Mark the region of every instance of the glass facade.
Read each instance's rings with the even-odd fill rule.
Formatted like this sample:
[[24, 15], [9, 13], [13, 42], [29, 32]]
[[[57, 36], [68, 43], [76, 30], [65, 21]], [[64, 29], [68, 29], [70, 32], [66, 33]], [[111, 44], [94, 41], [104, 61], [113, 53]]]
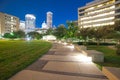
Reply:
[[35, 23], [36, 17], [34, 15], [30, 14], [26, 14], [25, 19], [25, 25], [26, 29], [35, 29]]

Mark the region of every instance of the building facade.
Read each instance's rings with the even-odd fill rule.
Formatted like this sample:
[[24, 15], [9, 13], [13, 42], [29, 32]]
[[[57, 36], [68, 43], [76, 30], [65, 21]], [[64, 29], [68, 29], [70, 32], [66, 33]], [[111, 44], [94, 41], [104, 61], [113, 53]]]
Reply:
[[32, 14], [26, 14], [25, 17], [25, 28], [28, 29], [35, 29], [35, 25], [36, 27], [35, 23], [36, 17]]
[[87, 4], [83, 7], [78, 8], [78, 26], [81, 27], [85, 28], [88, 27], [97, 27], [110, 25], [114, 25], [116, 20], [119, 20], [120, 18], [120, 0], [94, 0], [94, 1]]
[[47, 12], [47, 19], [46, 23], [47, 21], [47, 26], [48, 28], [52, 28], [52, 17], [53, 13], [51, 12]]
[[46, 26], [48, 25], [44, 22], [46, 21], [44, 21], [41, 26], [42, 26], [42, 29], [48, 29], [50, 28]]
[[20, 21], [19, 29], [23, 31], [25, 30], [25, 21]]
[[19, 28], [19, 18], [15, 16], [4, 13], [0, 12], [0, 35], [4, 35], [6, 33], [10, 33], [14, 31], [17, 31]]

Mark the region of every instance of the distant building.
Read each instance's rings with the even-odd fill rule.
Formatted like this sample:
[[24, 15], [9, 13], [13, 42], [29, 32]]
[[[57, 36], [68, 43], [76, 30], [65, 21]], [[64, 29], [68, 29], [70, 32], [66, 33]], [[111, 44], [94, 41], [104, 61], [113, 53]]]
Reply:
[[44, 21], [41, 26], [43, 30], [44, 29], [47, 29], [52, 28], [52, 21], [53, 23], [52, 19], [53, 13], [49, 11], [48, 13], [47, 11], [46, 22]]
[[48, 29], [43, 29], [37, 28], [36, 27], [35, 32], [38, 32], [40, 34], [46, 34], [47, 30]]
[[41, 26], [42, 26], [42, 29], [48, 29], [47, 24], [44, 22], [46, 21], [44, 21]]
[[32, 14], [26, 14], [25, 17], [25, 28], [28, 29], [35, 29], [35, 23], [36, 17]]
[[47, 19], [46, 23], [47, 21], [47, 26], [48, 28], [52, 28], [52, 17], [53, 13], [51, 12], [47, 12]]
[[15, 16], [4, 13], [0, 12], [0, 35], [4, 35], [6, 33], [10, 33], [14, 31], [17, 31], [19, 28], [19, 18]]
[[78, 8], [78, 26], [81, 27], [85, 27], [83, 28], [90, 27], [97, 27], [110, 25], [114, 25], [116, 20], [119, 20], [120, 18], [120, 0], [95, 0], [87, 4], [86, 5], [86, 6]]
[[25, 29], [25, 21], [20, 21], [20, 24], [19, 29], [24, 31]]
[[51, 35], [45, 35], [47, 36], [43, 36], [42, 39], [44, 40], [51, 41], [55, 41], [57, 38], [55, 36]]

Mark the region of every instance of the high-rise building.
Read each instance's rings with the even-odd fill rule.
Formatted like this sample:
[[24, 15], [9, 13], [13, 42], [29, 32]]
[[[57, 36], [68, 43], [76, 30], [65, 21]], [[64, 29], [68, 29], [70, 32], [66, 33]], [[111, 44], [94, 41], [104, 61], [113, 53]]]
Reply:
[[19, 18], [15, 16], [4, 13], [0, 12], [0, 35], [4, 35], [6, 33], [10, 33], [14, 31], [17, 31], [19, 28]]
[[20, 21], [19, 29], [24, 31], [25, 29], [25, 21]]
[[32, 14], [26, 14], [25, 17], [25, 28], [28, 29], [35, 29], [35, 23], [36, 17]]
[[47, 12], [47, 19], [46, 23], [47, 21], [47, 26], [48, 28], [52, 28], [52, 17], [53, 13], [51, 12]]
[[114, 25], [117, 19], [118, 21], [120, 18], [120, 0], [94, 0], [94, 1], [87, 4], [86, 5], [86, 6], [78, 8], [78, 26], [81, 27], [85, 27], [83, 28], [88, 27], [97, 27], [110, 25]]

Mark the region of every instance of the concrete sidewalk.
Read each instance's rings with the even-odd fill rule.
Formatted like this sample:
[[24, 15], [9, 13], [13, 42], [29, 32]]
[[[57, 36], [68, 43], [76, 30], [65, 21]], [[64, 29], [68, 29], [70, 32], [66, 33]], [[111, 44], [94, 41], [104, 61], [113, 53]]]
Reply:
[[71, 80], [108, 80], [98, 68], [91, 62], [85, 62], [81, 59], [80, 59], [79, 55], [81, 55], [81, 53], [76, 50], [76, 49], [72, 47], [74, 46], [69, 45], [65, 45], [57, 43], [54, 43], [52, 48], [50, 49], [48, 53], [39, 59], [39, 60], [35, 62], [31, 65], [25, 69], [21, 71], [9, 79], [10, 80], [68, 80], [66, 79]]

